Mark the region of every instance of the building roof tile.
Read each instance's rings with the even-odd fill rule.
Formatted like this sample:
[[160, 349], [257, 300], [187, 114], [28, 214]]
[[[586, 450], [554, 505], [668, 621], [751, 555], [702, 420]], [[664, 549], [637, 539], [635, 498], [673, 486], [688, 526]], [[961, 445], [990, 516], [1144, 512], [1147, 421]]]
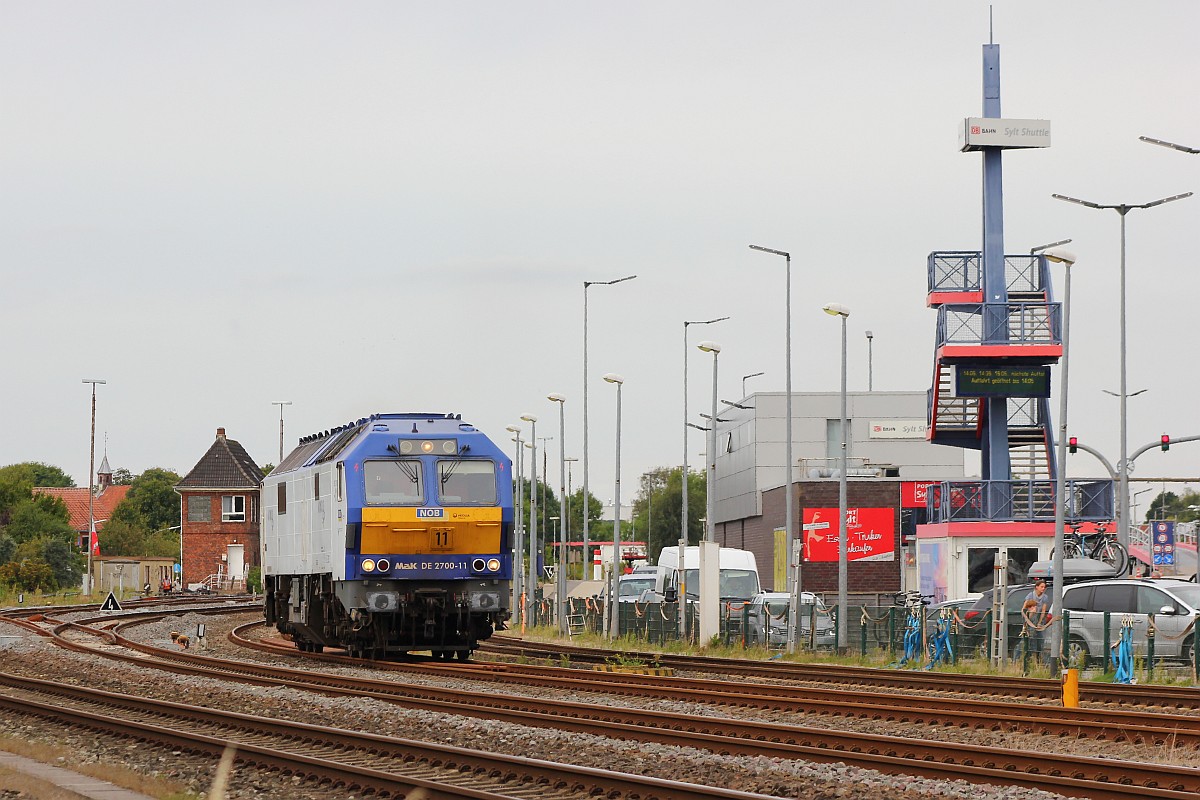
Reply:
[[261, 484], [264, 473], [239, 443], [226, 437], [224, 428], [218, 428], [215, 441], [206, 453], [175, 487], [179, 489], [255, 489]]
[[[88, 530], [89, 503], [88, 499], [89, 487], [36, 487], [31, 490], [36, 493], [60, 498], [66, 506], [70, 515], [70, 524], [74, 530], [84, 532]], [[96, 496], [92, 504], [94, 517], [97, 521], [97, 530], [101, 530], [104, 522], [111, 518], [113, 510], [127, 495], [131, 487], [128, 485], [108, 486]]]

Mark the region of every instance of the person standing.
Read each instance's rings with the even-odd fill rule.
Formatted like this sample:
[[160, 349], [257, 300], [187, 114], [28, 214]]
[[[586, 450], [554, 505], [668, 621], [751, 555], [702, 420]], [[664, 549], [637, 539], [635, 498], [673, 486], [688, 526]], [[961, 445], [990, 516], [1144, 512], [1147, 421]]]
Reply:
[[1038, 580], [1031, 591], [1026, 596], [1022, 609], [1027, 636], [1027, 645], [1037, 656], [1039, 661], [1045, 661], [1044, 644], [1044, 633], [1052, 619], [1051, 608], [1051, 597], [1046, 593], [1047, 584], [1046, 580]]

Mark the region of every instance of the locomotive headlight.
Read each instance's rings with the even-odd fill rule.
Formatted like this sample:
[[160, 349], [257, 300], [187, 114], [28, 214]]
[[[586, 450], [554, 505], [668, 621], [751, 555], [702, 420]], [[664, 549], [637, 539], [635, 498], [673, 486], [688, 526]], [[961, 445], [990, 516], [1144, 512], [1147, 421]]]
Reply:
[[371, 572], [375, 570], [376, 564], [373, 559], [364, 559], [362, 563], [362, 570], [365, 572]]
[[484, 571], [485, 567], [485, 561], [481, 558], [477, 558], [472, 561], [471, 567], [473, 571], [480, 572]]
[[488, 559], [487, 566], [488, 571], [493, 572], [498, 572], [500, 569], [500, 563], [499, 559]]
[[411, 454], [413, 450], [414, 444], [412, 441], [406, 440], [401, 440], [399, 449], [402, 454]]
[[377, 563], [377, 567], [378, 571], [386, 572], [390, 570], [390, 563], [385, 559], [379, 559]]
[[457, 449], [456, 441], [452, 440], [445, 440], [442, 444], [443, 453], [448, 454], [452, 454], [456, 453]]
[[421, 449], [423, 453], [431, 453], [434, 448], [433, 442], [429, 441], [422, 441], [421, 444]]

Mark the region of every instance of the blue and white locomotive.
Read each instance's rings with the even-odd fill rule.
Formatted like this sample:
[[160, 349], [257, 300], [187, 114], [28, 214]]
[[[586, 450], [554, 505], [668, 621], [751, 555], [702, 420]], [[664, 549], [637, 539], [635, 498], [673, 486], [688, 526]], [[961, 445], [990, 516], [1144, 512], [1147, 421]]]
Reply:
[[513, 522], [511, 461], [488, 437], [453, 414], [381, 414], [305, 438], [263, 482], [261, 552], [267, 622], [292, 637], [302, 651], [320, 651], [326, 646], [343, 647], [352, 655], [374, 658], [427, 649], [437, 657], [467, 659], [480, 642], [502, 628], [509, 615], [512, 569], [510, 538]]

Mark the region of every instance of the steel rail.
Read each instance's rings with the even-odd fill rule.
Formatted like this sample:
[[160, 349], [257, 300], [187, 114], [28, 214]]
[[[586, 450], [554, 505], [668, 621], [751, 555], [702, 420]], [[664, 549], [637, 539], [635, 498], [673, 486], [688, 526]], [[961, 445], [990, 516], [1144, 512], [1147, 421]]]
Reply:
[[[593, 705], [552, 702], [550, 710], [530, 699], [406, 686], [389, 681], [352, 680], [238, 662], [235, 669], [257, 673], [251, 676], [234, 676], [253, 683], [270, 682], [324, 693], [374, 696], [408, 706], [543, 727], [572, 728], [599, 735], [703, 748], [724, 754], [761, 755], [822, 761], [838, 761], [884, 772], [1044, 788], [1084, 797], [1182, 797], [1200, 790], [1200, 769], [1041, 753], [821, 729], [627, 709], [609, 709]], [[170, 670], [212, 671], [201, 664], [172, 664]], [[269, 672], [304, 674], [298, 681], [263, 676]], [[434, 701], [427, 698], [439, 693], [452, 699]], [[162, 651], [174, 659], [184, 654]], [[105, 630], [99, 634], [119, 638]], [[231, 677], [226, 670], [219, 677]], [[378, 688], [364, 689], [368, 683]]]
[[[610, 650], [518, 640], [512, 643], [503, 643], [494, 638], [479, 647], [484, 652], [517, 654], [529, 657], [558, 658], [565, 655], [582, 663], [602, 663], [618, 654], [638, 656], [672, 669], [702, 671], [800, 681], [805, 680], [859, 685], [864, 684], [910, 689], [932, 690], [1022, 698], [1056, 700], [1061, 697], [1061, 681], [1048, 679], [905, 670], [835, 664], [805, 664], [755, 661], [731, 658], [685, 656], [648, 651]], [[1081, 700], [1120, 705], [1143, 705], [1193, 710], [1200, 707], [1200, 688], [1151, 684], [1114, 684], [1080, 681]]]
[[[115, 733], [143, 740], [155, 740], [219, 755], [229, 746], [236, 746], [239, 759], [361, 790], [406, 792], [420, 787], [435, 797], [507, 798], [521, 796], [555, 797], [599, 796], [685, 800], [689, 798], [723, 798], [727, 800], [766, 800], [764, 795], [500, 754], [232, 712], [144, 698], [0, 673], [0, 683], [27, 693], [37, 693], [129, 714], [132, 718], [121, 719], [91, 711], [0, 694], [0, 707]], [[172, 726], [198, 726], [219, 731], [219, 735]], [[442, 774], [441, 781], [406, 773]], [[379, 761], [386, 769], [351, 763]], [[306, 754], [303, 750], [322, 752], [322, 757]], [[250, 738], [265, 739], [269, 744], [258, 744]], [[480, 785], [492, 786], [491, 792], [480, 789]]]
[[[642, 675], [601, 672], [593, 673], [551, 666], [507, 665], [484, 674], [472, 673], [470, 679], [543, 686], [554, 685], [576, 692], [585, 691], [792, 712], [982, 730], [1017, 732], [1159, 746], [1200, 746], [1200, 717], [1133, 711], [1030, 705], [1015, 706], [1011, 701], [998, 702], [924, 695], [919, 696], [771, 684], [753, 684], [686, 678], [660, 677], [648, 680]], [[375, 668], [425, 674], [434, 673], [459, 677], [463, 674], [450, 665], [421, 666], [375, 662]], [[308, 659], [310, 654], [234, 635], [258, 623], [252, 623], [234, 630], [229, 637], [241, 645]], [[321, 661], [350, 665], [362, 663], [356, 659], [330, 654], [319, 654]]]

